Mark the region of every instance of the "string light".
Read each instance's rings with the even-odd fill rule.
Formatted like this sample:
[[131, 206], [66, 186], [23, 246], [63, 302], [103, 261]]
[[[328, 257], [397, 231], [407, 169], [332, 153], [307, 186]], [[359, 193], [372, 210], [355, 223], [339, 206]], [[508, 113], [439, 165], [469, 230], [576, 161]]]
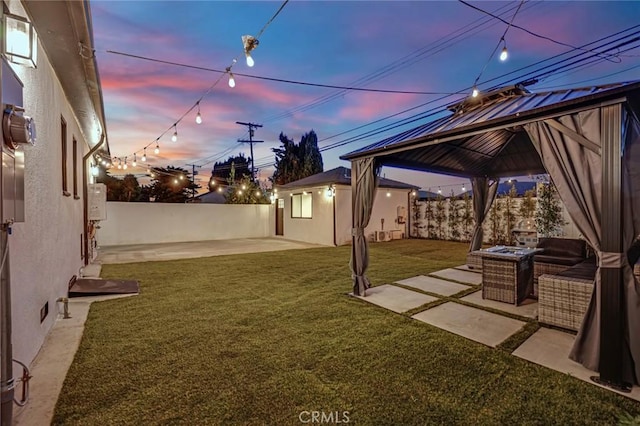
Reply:
[[475, 98], [479, 95], [479, 91], [475, 85], [474, 84], [472, 91], [472, 95], [470, 95], [474, 98]]
[[173, 127], [174, 127], [174, 132], [171, 138], [172, 143], [173, 142], [177, 142], [178, 138], [177, 127], [177, 123], [175, 123]]
[[132, 166], [135, 167], [137, 166], [136, 155], [134, 152], [134, 157], [132, 162]]
[[146, 154], [146, 146], [143, 151], [143, 156], [141, 157], [141, 161], [144, 162], [146, 162], [147, 159]]
[[441, 187], [439, 187], [437, 192], [438, 194], [442, 194], [442, 190]]
[[122, 163], [121, 159], [118, 159], [118, 164], [117, 168], [120, 169], [122, 169]]
[[200, 110], [200, 103], [198, 100], [197, 105], [198, 109], [195, 120], [196, 124], [202, 124], [202, 118]]
[[[178, 137], [177, 128], [177, 124], [181, 122], [193, 109], [197, 108], [197, 112], [195, 120], [197, 124], [202, 124], [202, 117], [200, 109], [200, 103], [220, 81], [225, 76], [223, 75], [229, 73], [229, 80], [228, 82], [230, 87], [235, 87], [235, 78], [231, 72], [231, 68], [238, 60], [234, 58], [231, 65], [226, 67], [225, 71], [206, 91], [196, 102], [193, 106], [186, 111], [181, 117], [177, 119], [173, 125], [174, 132], [171, 138], [172, 142], [177, 142]], [[290, 0], [285, 0], [277, 11], [263, 27], [255, 37], [250, 35], [245, 35], [241, 37], [248, 66], [253, 67], [254, 61], [249, 53], [256, 48], [259, 43], [258, 39], [283, 9]], [[156, 140], [155, 154], [159, 154], [159, 139], [163, 137], [166, 133], [170, 131], [171, 127], [161, 134]], [[150, 143], [143, 147], [145, 149], [153, 143]], [[118, 54], [118, 52], [107, 51], [109, 52]]]
[[467, 191], [466, 190], [466, 188], [464, 184], [463, 184], [461, 189], [462, 189], [463, 192]]
[[174, 179], [174, 184], [178, 184], [178, 179]]
[[255, 63], [250, 53], [253, 50], [258, 46], [259, 42], [256, 38], [250, 35], [244, 35], [241, 37], [243, 44], [244, 50], [246, 58], [246, 62], [249, 67], [253, 67]]
[[504, 45], [499, 57], [500, 61], [504, 62], [505, 61], [507, 60], [508, 56], [508, 52], [506, 44], [506, 42], [503, 37], [502, 39], [501, 39]]
[[124, 163], [122, 167], [125, 171], [128, 167], [127, 162], [127, 157], [125, 157]]

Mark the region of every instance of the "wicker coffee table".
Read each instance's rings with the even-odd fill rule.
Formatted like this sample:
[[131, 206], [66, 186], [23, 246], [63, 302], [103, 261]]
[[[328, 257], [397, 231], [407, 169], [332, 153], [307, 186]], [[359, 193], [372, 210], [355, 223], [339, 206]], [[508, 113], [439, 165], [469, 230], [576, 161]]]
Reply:
[[531, 293], [533, 281], [533, 255], [542, 250], [505, 246], [498, 246], [474, 252], [482, 258], [482, 298], [519, 305]]

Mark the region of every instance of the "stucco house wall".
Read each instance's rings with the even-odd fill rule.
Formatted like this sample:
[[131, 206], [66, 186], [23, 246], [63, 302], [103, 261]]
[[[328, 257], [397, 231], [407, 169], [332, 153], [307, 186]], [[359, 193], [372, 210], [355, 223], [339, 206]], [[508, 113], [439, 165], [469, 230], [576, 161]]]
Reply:
[[[34, 118], [37, 126], [37, 141], [35, 146], [25, 145], [25, 223], [15, 223], [9, 236], [12, 303], [13, 345], [13, 357], [29, 365], [38, 352], [61, 307], [56, 301], [60, 296], [66, 296], [69, 281], [83, 265], [81, 249], [81, 236], [83, 228], [82, 183], [82, 157], [88, 150], [88, 145], [82, 133], [76, 116], [69, 103], [44, 50], [39, 44], [37, 69], [16, 65], [12, 67], [24, 86], [23, 94], [25, 114]], [[73, 138], [77, 139], [78, 179], [80, 199], [63, 195], [61, 168], [61, 115], [67, 122], [67, 157], [69, 190], [72, 191], [72, 165]], [[11, 12], [24, 16], [24, 11], [20, 2], [13, 0], [10, 4]], [[49, 306], [48, 316], [40, 323], [40, 310], [47, 302]]]

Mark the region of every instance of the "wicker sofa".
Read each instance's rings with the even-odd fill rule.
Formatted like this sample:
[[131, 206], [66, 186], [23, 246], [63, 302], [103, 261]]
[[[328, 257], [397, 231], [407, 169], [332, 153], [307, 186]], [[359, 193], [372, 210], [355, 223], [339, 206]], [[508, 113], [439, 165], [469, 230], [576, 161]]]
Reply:
[[538, 318], [539, 322], [576, 331], [578, 330], [588, 307], [592, 295], [596, 270], [595, 256], [555, 274], [544, 274], [539, 277], [538, 312]]
[[586, 241], [579, 239], [557, 238], [540, 238], [536, 248], [540, 248], [544, 250], [543, 252], [534, 256], [533, 261], [533, 296], [538, 298], [539, 277], [545, 274], [549, 274], [553, 275], [561, 272], [581, 263], [587, 259], [587, 246]]

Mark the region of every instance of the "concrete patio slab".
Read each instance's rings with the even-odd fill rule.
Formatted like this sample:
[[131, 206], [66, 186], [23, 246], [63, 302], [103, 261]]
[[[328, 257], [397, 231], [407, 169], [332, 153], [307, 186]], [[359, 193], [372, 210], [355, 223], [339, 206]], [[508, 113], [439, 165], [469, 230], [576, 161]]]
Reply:
[[[560, 372], [568, 374], [589, 383], [600, 386], [589, 379], [590, 377], [598, 374], [587, 369], [580, 364], [573, 361], [568, 358], [575, 336], [558, 330], [545, 328], [541, 328], [512, 353], [515, 356]], [[619, 392], [607, 387], [601, 386], [605, 389], [615, 392], [635, 400], [640, 401], [640, 387], [634, 386], [631, 393], [627, 393]]]
[[446, 296], [448, 296], [470, 288], [468, 286], [432, 277], [420, 275], [420, 276], [413, 277], [395, 282], [401, 284], [422, 290], [428, 292]]
[[431, 275], [451, 280], [467, 283], [470, 285], [479, 285], [482, 281], [482, 277], [481, 273], [473, 272], [469, 271], [465, 271], [453, 268], [449, 268], [429, 274]]
[[480, 290], [460, 299], [461, 300], [481, 306], [487, 307], [513, 314], [533, 319], [537, 319], [538, 303], [535, 299], [525, 299], [521, 305], [517, 306], [511, 304], [482, 298], [482, 291]]
[[107, 264], [114, 264], [153, 261], [159, 261], [192, 258], [237, 254], [311, 248], [328, 247], [320, 245], [288, 240], [283, 238], [272, 237], [274, 238], [248, 238], [221, 240], [186, 242], [178, 242], [158, 244], [145, 244], [114, 246], [104, 246], [99, 248], [96, 263]]
[[358, 298], [370, 303], [380, 306], [398, 313], [404, 312], [430, 302], [437, 300], [437, 298], [388, 284], [383, 285], [371, 288], [366, 291], [366, 297], [356, 296]]
[[520, 330], [526, 324], [524, 322], [453, 302], [448, 302], [414, 315], [413, 318], [486, 345], [495, 347], [510, 336]]
[[476, 272], [480, 272], [477, 270], [472, 269], [466, 264], [462, 264], [464, 265], [460, 265], [453, 268], [455, 269], [465, 271]]

